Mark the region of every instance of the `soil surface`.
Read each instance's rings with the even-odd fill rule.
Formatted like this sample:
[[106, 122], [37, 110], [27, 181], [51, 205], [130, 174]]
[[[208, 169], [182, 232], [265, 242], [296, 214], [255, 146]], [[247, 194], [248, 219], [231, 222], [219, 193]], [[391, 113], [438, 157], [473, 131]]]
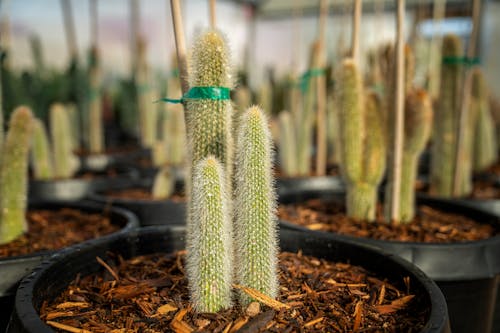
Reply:
[[427, 206], [419, 206], [415, 219], [407, 224], [392, 224], [384, 222], [382, 205], [378, 207], [376, 221], [370, 222], [353, 219], [346, 216], [344, 204], [331, 200], [312, 199], [300, 204], [294, 204], [280, 205], [278, 209], [278, 215], [280, 219], [315, 230], [334, 232], [339, 234], [383, 240], [410, 242], [441, 243], [448, 243], [479, 240], [489, 238], [498, 233], [491, 225], [479, 223], [462, 215], [444, 212]]
[[[157, 199], [153, 198], [152, 194], [150, 189], [145, 188], [141, 188], [131, 188], [119, 190], [107, 191], [104, 195], [109, 198], [117, 199], [134, 200], [157, 201], [161, 201], [165, 199]], [[174, 193], [168, 200], [180, 203], [186, 202], [186, 198], [184, 194], [178, 193]]]
[[96, 258], [105, 269], [97, 276], [78, 277], [53, 303], [44, 302], [40, 310], [40, 318], [59, 332], [148, 332], [289, 332], [419, 332], [429, 317], [429, 305], [421, 296], [411, 294], [412, 281], [407, 277], [402, 276], [400, 281], [386, 281], [360, 267], [342, 263], [333, 263], [300, 254], [286, 253], [280, 254], [280, 293], [277, 301], [266, 297], [243, 308], [237, 305], [232, 308], [215, 314], [195, 313], [189, 305], [187, 282], [184, 273], [184, 251], [170, 256], [160, 254], [136, 257], [126, 261], [118, 257], [105, 263], [102, 259]]
[[0, 245], [0, 258], [13, 256], [24, 255], [39, 252], [59, 249], [84, 241], [112, 233], [118, 231], [120, 227], [112, 224], [109, 218], [102, 214], [81, 212], [80, 210], [66, 208], [58, 210], [31, 210], [27, 212], [28, 233], [7, 244]]

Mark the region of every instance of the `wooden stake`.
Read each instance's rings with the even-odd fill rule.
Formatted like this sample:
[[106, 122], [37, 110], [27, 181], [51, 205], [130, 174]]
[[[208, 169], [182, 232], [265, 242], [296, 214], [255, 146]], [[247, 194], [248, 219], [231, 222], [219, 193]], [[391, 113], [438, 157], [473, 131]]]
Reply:
[[131, 63], [131, 74], [134, 79], [137, 75], [139, 65], [138, 54], [138, 45], [140, 37], [140, 11], [139, 4], [138, 0], [130, 0], [130, 45], [131, 59], [130, 57]]
[[[461, 97], [459, 120], [457, 131], [457, 143], [455, 155], [456, 158], [455, 165], [453, 187], [453, 195], [458, 197], [461, 193], [460, 188], [464, 170], [462, 161], [465, 153], [465, 132], [468, 121], [468, 109], [470, 97], [470, 91], [472, 78], [471, 71], [465, 66], [465, 76], [463, 84], [462, 93], [459, 98]], [[473, 0], [472, 19], [472, 30], [467, 49], [466, 56], [470, 59], [475, 57], [476, 51], [476, 43], [478, 38], [481, 0]]]
[[396, 62], [396, 69], [395, 73], [396, 77], [394, 108], [394, 132], [393, 153], [391, 181], [392, 183], [391, 191], [390, 214], [391, 221], [399, 222], [400, 200], [402, 149], [403, 151], [404, 113], [404, 88], [405, 84], [404, 77], [404, 27], [405, 5], [405, 0], [396, 0], [397, 4], [397, 21]]
[[74, 23], [72, 13], [71, 0], [61, 0], [61, 4], [63, 15], [64, 25], [66, 34], [66, 38], [69, 52], [70, 59], [78, 59], [78, 53]]
[[209, 0], [209, 5], [210, 21], [210, 25], [212, 29], [215, 29], [216, 27], [216, 0]]
[[438, 98], [440, 82], [441, 54], [442, 41], [441, 30], [441, 24], [445, 14], [446, 4], [446, 0], [435, 0], [433, 8], [433, 20], [434, 34], [431, 40], [430, 50], [429, 55], [429, 71], [428, 69], [429, 77], [429, 91], [434, 100], [435, 99]]
[[[317, 87], [316, 88], [317, 98], [317, 131], [316, 144], [317, 148], [316, 157], [316, 176], [323, 176], [326, 174], [327, 154], [326, 122], [326, 75], [320, 75], [316, 77]], [[319, 50], [318, 51], [318, 68], [324, 69], [326, 64], [325, 57], [325, 39], [326, 19], [328, 12], [327, 0], [320, 0], [319, 14], [318, 35]]]
[[170, 0], [174, 31], [179, 71], [179, 76], [181, 83], [181, 89], [183, 94], [187, 93], [189, 89], [188, 74], [186, 51], [183, 24], [181, 10], [179, 0]]
[[89, 4], [90, 8], [90, 33], [91, 45], [95, 47], [99, 46], [98, 45], [98, 0], [90, 0]]
[[354, 0], [353, 17], [352, 25], [351, 46], [351, 56], [357, 64], [359, 61], [359, 34], [360, 22], [362, 10], [362, 0]]

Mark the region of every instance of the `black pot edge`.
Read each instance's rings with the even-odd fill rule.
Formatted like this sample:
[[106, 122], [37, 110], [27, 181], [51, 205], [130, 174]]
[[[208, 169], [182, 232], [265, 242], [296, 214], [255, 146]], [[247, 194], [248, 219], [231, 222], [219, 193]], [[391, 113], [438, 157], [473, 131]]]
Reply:
[[[382, 250], [376, 247], [368, 246], [362, 243], [339, 239], [340, 241], [369, 250], [373, 250], [382, 256], [386, 256], [390, 260], [402, 266], [416, 277], [427, 291], [431, 301], [431, 312], [427, 323], [423, 330], [429, 333], [440, 332], [450, 332], [446, 302], [442, 293], [433, 280], [428, 277], [424, 272], [414, 265], [407, 261], [395, 255]], [[116, 234], [111, 236], [106, 239], [101, 238], [92, 240], [58, 252], [45, 261], [35, 269], [21, 281], [22, 288], [19, 288], [16, 294], [15, 304], [16, 308], [22, 306], [25, 301], [32, 302], [28, 295], [33, 294], [33, 290], [36, 282], [36, 277], [49, 269], [52, 264], [59, 260], [94, 244], [100, 244], [113, 238], [126, 237], [125, 233], [120, 235]], [[150, 226], [143, 228], [138, 228], [130, 230], [127, 237], [137, 237], [143, 234], [169, 231], [185, 234], [185, 226]], [[39, 324], [41, 323], [48, 329], [45, 331], [36, 331], [42, 333], [53, 333], [53, 331], [40, 320], [33, 306], [28, 311], [28, 316], [35, 316], [33, 321], [23, 322], [27, 325]], [[302, 236], [307, 237], [301, 232], [293, 230], [280, 229], [280, 238], [282, 232], [294, 234], [298, 237]], [[333, 241], [333, 239], [327, 239], [327, 241]], [[16, 317], [14, 320], [22, 320]]]
[[[29, 208], [32, 208], [40, 206], [47, 207], [74, 208], [79, 209], [87, 209], [93, 212], [102, 212], [106, 209], [110, 214], [123, 216], [128, 222], [119, 230], [117, 232], [99, 237], [99, 239], [105, 239], [126, 233], [138, 227], [139, 223], [136, 216], [131, 212], [125, 209], [118, 207], [107, 207], [106, 205], [84, 200], [80, 201], [74, 202], [57, 202], [41, 201], [29, 202]], [[94, 241], [96, 239], [91, 239], [80, 243], [72, 245], [60, 250], [47, 251], [13, 257], [1, 258], [0, 261], [0, 268], [15, 265], [22, 265], [23, 262], [28, 266], [35, 266], [57, 253], [66, 249], [70, 249], [74, 247]], [[8, 296], [12, 294], [6, 290], [4, 291], [0, 291], [0, 297]]]

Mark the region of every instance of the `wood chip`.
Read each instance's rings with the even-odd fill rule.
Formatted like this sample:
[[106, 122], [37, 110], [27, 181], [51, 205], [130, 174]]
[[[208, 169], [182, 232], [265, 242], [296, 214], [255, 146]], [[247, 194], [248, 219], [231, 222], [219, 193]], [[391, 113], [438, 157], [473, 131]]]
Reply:
[[56, 306], [56, 308], [61, 309], [73, 308], [74, 307], [85, 308], [90, 306], [90, 304], [86, 302], [65, 302]]
[[358, 284], [349, 284], [336, 282], [336, 281], [332, 279], [329, 279], [324, 282], [338, 287], [359, 288], [365, 287], [368, 285], [360, 283]]
[[52, 321], [46, 321], [47, 324], [54, 327], [68, 332], [75, 333], [91, 333], [93, 332], [84, 329], [76, 328], [71, 326], [56, 322]]
[[253, 317], [260, 313], [260, 303], [256, 302], [251, 302], [247, 307], [245, 311], [246, 315], [250, 316], [248, 317]]
[[354, 321], [353, 328], [353, 332], [357, 332], [360, 329], [362, 321], [363, 315], [363, 303], [362, 301], [358, 301], [355, 307], [355, 310], [353, 315], [355, 319]]
[[386, 289], [385, 286], [385, 284], [383, 284], [380, 290], [380, 292], [377, 303], [379, 304], [377, 305], [381, 305], [384, 302]]
[[169, 304], [166, 304], [159, 307], [156, 312], [156, 315], [162, 315], [173, 311], [177, 311], [178, 309], [178, 308]]
[[185, 308], [180, 310], [179, 310], [170, 324], [170, 326], [174, 331], [176, 333], [190, 333], [194, 331], [194, 328], [193, 328], [188, 324], [182, 320], [183, 318], [189, 310], [189, 308]]
[[278, 311], [284, 308], [286, 309], [290, 309], [290, 306], [284, 303], [282, 303], [258, 291], [254, 289], [235, 284], [233, 284], [233, 287], [237, 289], [241, 290], [249, 296], [258, 301]]
[[306, 323], [304, 325], [305, 328], [313, 326], [318, 323], [324, 320], [324, 317], [320, 317], [318, 318], [317, 318]]
[[116, 281], [118, 281], [120, 280], [119, 277], [115, 271], [105, 262], [99, 257], [97, 255], [96, 259], [98, 263], [102, 265], [105, 269], [109, 271], [109, 272], [113, 277]]
[[49, 320], [50, 320], [62, 317], [69, 317], [74, 316], [74, 312], [70, 311], [66, 311], [68, 312], [51, 312], [46, 315], [46, 319]]
[[[244, 317], [240, 318], [233, 324], [229, 333], [234, 333], [236, 332], [245, 325], [248, 321], [249, 320], [248, 317]], [[259, 304], [258, 302], [257, 304]]]
[[382, 305], [378, 305], [374, 307], [379, 314], [386, 314], [394, 312], [402, 309], [406, 307], [409, 301], [411, 301], [414, 297], [414, 295], [408, 295], [395, 300], [390, 303], [392, 304]]

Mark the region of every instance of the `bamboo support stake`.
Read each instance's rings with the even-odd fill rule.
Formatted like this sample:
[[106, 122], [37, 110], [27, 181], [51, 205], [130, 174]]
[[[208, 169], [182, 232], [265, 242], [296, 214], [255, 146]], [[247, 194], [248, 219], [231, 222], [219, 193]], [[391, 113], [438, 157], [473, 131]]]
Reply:
[[97, 48], [98, 42], [98, 0], [90, 0], [89, 4], [90, 8], [90, 31], [91, 45]]
[[359, 36], [360, 22], [362, 10], [362, 0], [354, 0], [353, 15], [352, 27], [351, 44], [351, 56], [357, 64], [359, 62]]
[[[327, 152], [326, 125], [326, 75], [320, 75], [316, 77], [317, 87], [316, 91], [317, 95], [317, 133], [316, 142], [317, 146], [316, 159], [316, 176], [323, 176], [326, 174]], [[318, 68], [325, 69], [325, 39], [326, 19], [328, 12], [327, 0], [320, 0], [319, 14], [318, 37], [319, 48], [318, 57]]]
[[138, 62], [138, 45], [140, 37], [140, 11], [139, 4], [138, 0], [130, 0], [130, 45], [131, 59], [130, 57], [131, 65], [131, 73], [133, 78], [136, 78], [139, 65]]
[[71, 0], [61, 0], [61, 6], [63, 13], [63, 17], [67, 43], [69, 52], [70, 59], [77, 59], [78, 55], [78, 51], [77, 46], [75, 29], [73, 17], [72, 15]]
[[433, 7], [433, 20], [434, 34], [431, 40], [430, 50], [429, 55], [429, 86], [429, 91], [433, 99], [437, 99], [439, 92], [440, 80], [440, 76], [441, 56], [440, 58], [442, 41], [441, 30], [442, 19], [444, 18], [446, 6], [446, 0], [435, 0]]
[[210, 25], [212, 29], [215, 29], [216, 27], [216, 0], [209, 0], [209, 5], [210, 21]]
[[179, 0], [170, 0], [174, 32], [179, 72], [179, 76], [181, 84], [181, 89], [183, 94], [186, 94], [189, 89], [187, 60], [185, 41], [183, 25], [182, 16]]
[[396, 51], [396, 72], [395, 70], [396, 79], [394, 107], [394, 132], [393, 153], [391, 181], [393, 185], [391, 189], [390, 215], [391, 221], [399, 222], [401, 175], [401, 169], [403, 142], [404, 120], [404, 88], [405, 84], [404, 77], [404, 26], [405, 4], [405, 0], [396, 0], [397, 4]]
[[[465, 132], [468, 121], [468, 108], [470, 99], [471, 75], [471, 71], [465, 66], [465, 78], [463, 83], [462, 94], [459, 94], [459, 99], [461, 97], [459, 120], [457, 131], [457, 143], [455, 155], [456, 158], [455, 165], [453, 187], [453, 195], [456, 196], [460, 195], [461, 181], [463, 174], [463, 164], [461, 162], [465, 153]], [[476, 56], [476, 44], [478, 36], [481, 5], [481, 0], [473, 0], [472, 17], [472, 30], [467, 49], [466, 57], [470, 59]]]

